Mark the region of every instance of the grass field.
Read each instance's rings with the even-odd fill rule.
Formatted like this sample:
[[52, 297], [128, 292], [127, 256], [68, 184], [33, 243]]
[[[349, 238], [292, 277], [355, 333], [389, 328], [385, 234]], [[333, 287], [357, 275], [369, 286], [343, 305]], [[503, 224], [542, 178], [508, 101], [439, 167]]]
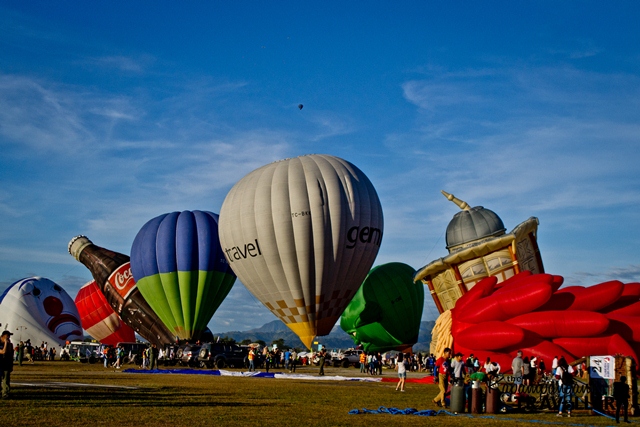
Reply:
[[[616, 421], [584, 412], [575, 413], [573, 418], [556, 418], [555, 413], [517, 414], [506, 414], [493, 417], [478, 415], [473, 417], [442, 415], [431, 417], [380, 414], [352, 415], [347, 413], [352, 409], [387, 407], [426, 409], [438, 409], [430, 402], [437, 393], [437, 386], [407, 383], [405, 393], [395, 392], [395, 383], [373, 383], [346, 381], [322, 381], [169, 374], [165, 375], [125, 373], [97, 365], [82, 364], [75, 362], [39, 362], [15, 367], [12, 377], [12, 399], [0, 402], [0, 426], [40, 425], [49, 427], [60, 426], [208, 426], [212, 425], [229, 426], [359, 426], [382, 425], [406, 426], [427, 425], [431, 426], [470, 425], [478, 426], [551, 424], [558, 425], [613, 425]], [[356, 368], [345, 369], [328, 367], [326, 375], [361, 376]], [[299, 368], [300, 373], [317, 373], [318, 367]], [[383, 376], [395, 378], [394, 371], [384, 371]], [[410, 373], [409, 377], [418, 378], [425, 374]]]

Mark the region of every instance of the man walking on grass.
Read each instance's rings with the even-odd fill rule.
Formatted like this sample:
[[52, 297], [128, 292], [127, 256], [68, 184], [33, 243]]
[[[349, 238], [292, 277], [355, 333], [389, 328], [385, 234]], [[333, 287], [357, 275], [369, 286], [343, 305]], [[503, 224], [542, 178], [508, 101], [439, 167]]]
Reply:
[[10, 340], [11, 333], [6, 330], [1, 333], [0, 340], [2, 344], [2, 349], [0, 349], [0, 368], [2, 387], [2, 399], [9, 399], [10, 393], [10, 376], [13, 369], [13, 365], [14, 351], [13, 346]]

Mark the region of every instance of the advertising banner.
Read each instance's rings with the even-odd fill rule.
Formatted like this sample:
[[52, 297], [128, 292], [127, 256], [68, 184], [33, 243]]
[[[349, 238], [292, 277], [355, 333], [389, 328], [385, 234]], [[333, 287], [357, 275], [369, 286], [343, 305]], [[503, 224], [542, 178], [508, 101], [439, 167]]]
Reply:
[[590, 372], [590, 377], [600, 379], [615, 379], [615, 356], [590, 356], [590, 364], [589, 368]]

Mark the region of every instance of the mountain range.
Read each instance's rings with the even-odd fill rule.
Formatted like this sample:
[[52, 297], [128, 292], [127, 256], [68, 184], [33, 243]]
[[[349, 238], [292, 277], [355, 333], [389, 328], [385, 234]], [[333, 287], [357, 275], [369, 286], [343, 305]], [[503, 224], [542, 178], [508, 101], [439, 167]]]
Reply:
[[[237, 343], [247, 340], [252, 342], [263, 341], [268, 345], [272, 344], [275, 340], [283, 339], [286, 347], [293, 347], [301, 349], [306, 348], [300, 340], [281, 320], [274, 320], [260, 327], [245, 331], [231, 331], [214, 333], [214, 337], [229, 338], [233, 338]], [[341, 329], [339, 325], [336, 325], [328, 336], [318, 337], [314, 343], [321, 344], [325, 347], [332, 349], [346, 349], [356, 346], [350, 336]], [[430, 347], [431, 333], [435, 323], [434, 321], [422, 321], [419, 332], [418, 341], [413, 347], [413, 352], [428, 352]]]

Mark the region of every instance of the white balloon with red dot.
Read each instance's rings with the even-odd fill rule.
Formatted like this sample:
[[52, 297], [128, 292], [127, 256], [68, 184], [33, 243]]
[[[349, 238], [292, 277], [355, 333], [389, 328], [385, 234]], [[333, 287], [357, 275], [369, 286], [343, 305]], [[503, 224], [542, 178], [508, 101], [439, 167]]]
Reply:
[[48, 346], [64, 346], [66, 341], [79, 340], [83, 338], [82, 328], [77, 308], [73, 300], [63, 288], [49, 279], [38, 277], [29, 277], [18, 281], [9, 286], [0, 297], [0, 330], [7, 330], [13, 333], [12, 339], [13, 345], [29, 340], [32, 346], [39, 347], [45, 342]]

